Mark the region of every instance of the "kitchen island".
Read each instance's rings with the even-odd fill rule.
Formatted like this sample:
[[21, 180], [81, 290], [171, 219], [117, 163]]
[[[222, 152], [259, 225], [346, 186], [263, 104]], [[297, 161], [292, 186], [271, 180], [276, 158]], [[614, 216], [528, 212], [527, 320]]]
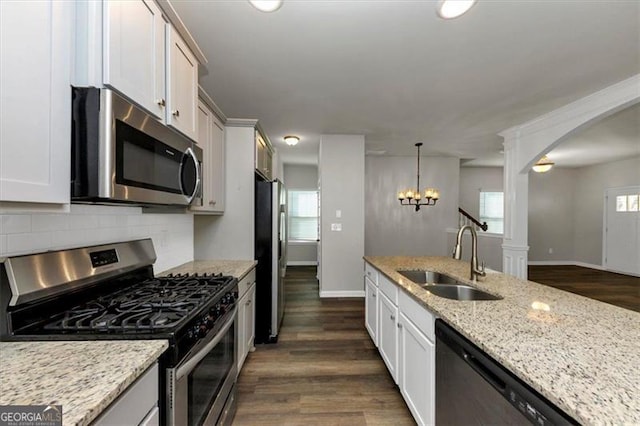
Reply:
[[90, 424], [144, 373], [155, 363], [168, 346], [167, 340], [127, 340], [103, 341], [62, 341], [0, 342], [0, 405], [62, 405], [62, 417], [64, 425], [75, 425], [82, 426]]
[[[640, 320], [640, 315], [634, 312], [532, 282], [490, 271], [475, 284], [469, 280], [469, 263], [444, 257], [368, 257], [364, 259], [413, 299], [450, 325], [513, 373], [579, 422], [585, 424], [640, 424]], [[488, 292], [504, 297], [496, 301], [457, 301], [436, 296], [401, 275], [396, 270], [430, 270], [448, 274]]]

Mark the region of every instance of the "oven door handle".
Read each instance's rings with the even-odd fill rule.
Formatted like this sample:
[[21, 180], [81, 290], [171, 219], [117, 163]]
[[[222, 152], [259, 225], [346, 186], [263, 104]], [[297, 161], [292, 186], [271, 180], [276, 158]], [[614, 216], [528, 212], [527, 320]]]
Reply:
[[178, 368], [176, 374], [176, 382], [186, 375], [190, 374], [191, 372], [200, 361], [205, 358], [210, 351], [218, 344], [233, 324], [236, 318], [237, 311], [237, 307], [234, 307], [232, 314], [227, 322], [220, 330], [216, 336], [200, 350]]

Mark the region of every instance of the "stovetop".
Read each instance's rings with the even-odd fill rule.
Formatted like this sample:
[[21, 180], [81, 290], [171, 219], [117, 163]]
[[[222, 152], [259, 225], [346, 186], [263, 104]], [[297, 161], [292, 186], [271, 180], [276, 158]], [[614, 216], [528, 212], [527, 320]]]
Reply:
[[220, 304], [229, 304], [233, 295], [227, 287], [233, 282], [233, 277], [218, 275], [199, 275], [181, 275], [152, 278], [120, 290], [77, 305], [69, 309], [52, 316], [50, 321], [29, 331], [37, 333], [94, 333], [107, 332], [123, 334], [135, 333], [154, 333], [172, 331], [178, 329], [184, 321], [217, 296], [222, 295]]

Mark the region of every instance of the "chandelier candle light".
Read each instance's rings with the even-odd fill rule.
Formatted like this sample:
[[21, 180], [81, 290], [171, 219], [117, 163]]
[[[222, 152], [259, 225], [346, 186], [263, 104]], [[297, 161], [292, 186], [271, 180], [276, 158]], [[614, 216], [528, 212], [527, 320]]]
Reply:
[[401, 205], [411, 206], [415, 206], [415, 211], [419, 211], [421, 206], [430, 206], [435, 205], [440, 195], [438, 190], [433, 188], [426, 188], [424, 192], [424, 201], [420, 189], [420, 147], [424, 144], [420, 142], [415, 144], [418, 150], [417, 163], [417, 182], [416, 189], [409, 189], [398, 193], [398, 198]]

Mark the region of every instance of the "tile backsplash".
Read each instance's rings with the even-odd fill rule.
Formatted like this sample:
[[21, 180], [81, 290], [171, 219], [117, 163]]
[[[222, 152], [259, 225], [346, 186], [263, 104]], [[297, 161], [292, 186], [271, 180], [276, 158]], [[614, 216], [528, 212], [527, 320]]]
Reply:
[[188, 213], [142, 213], [141, 207], [84, 205], [73, 204], [68, 213], [25, 213], [0, 215], [0, 257], [32, 253], [45, 251], [145, 238], [152, 238], [155, 250], [158, 258], [154, 266], [154, 271], [158, 273], [186, 262], [193, 260], [193, 215]]

